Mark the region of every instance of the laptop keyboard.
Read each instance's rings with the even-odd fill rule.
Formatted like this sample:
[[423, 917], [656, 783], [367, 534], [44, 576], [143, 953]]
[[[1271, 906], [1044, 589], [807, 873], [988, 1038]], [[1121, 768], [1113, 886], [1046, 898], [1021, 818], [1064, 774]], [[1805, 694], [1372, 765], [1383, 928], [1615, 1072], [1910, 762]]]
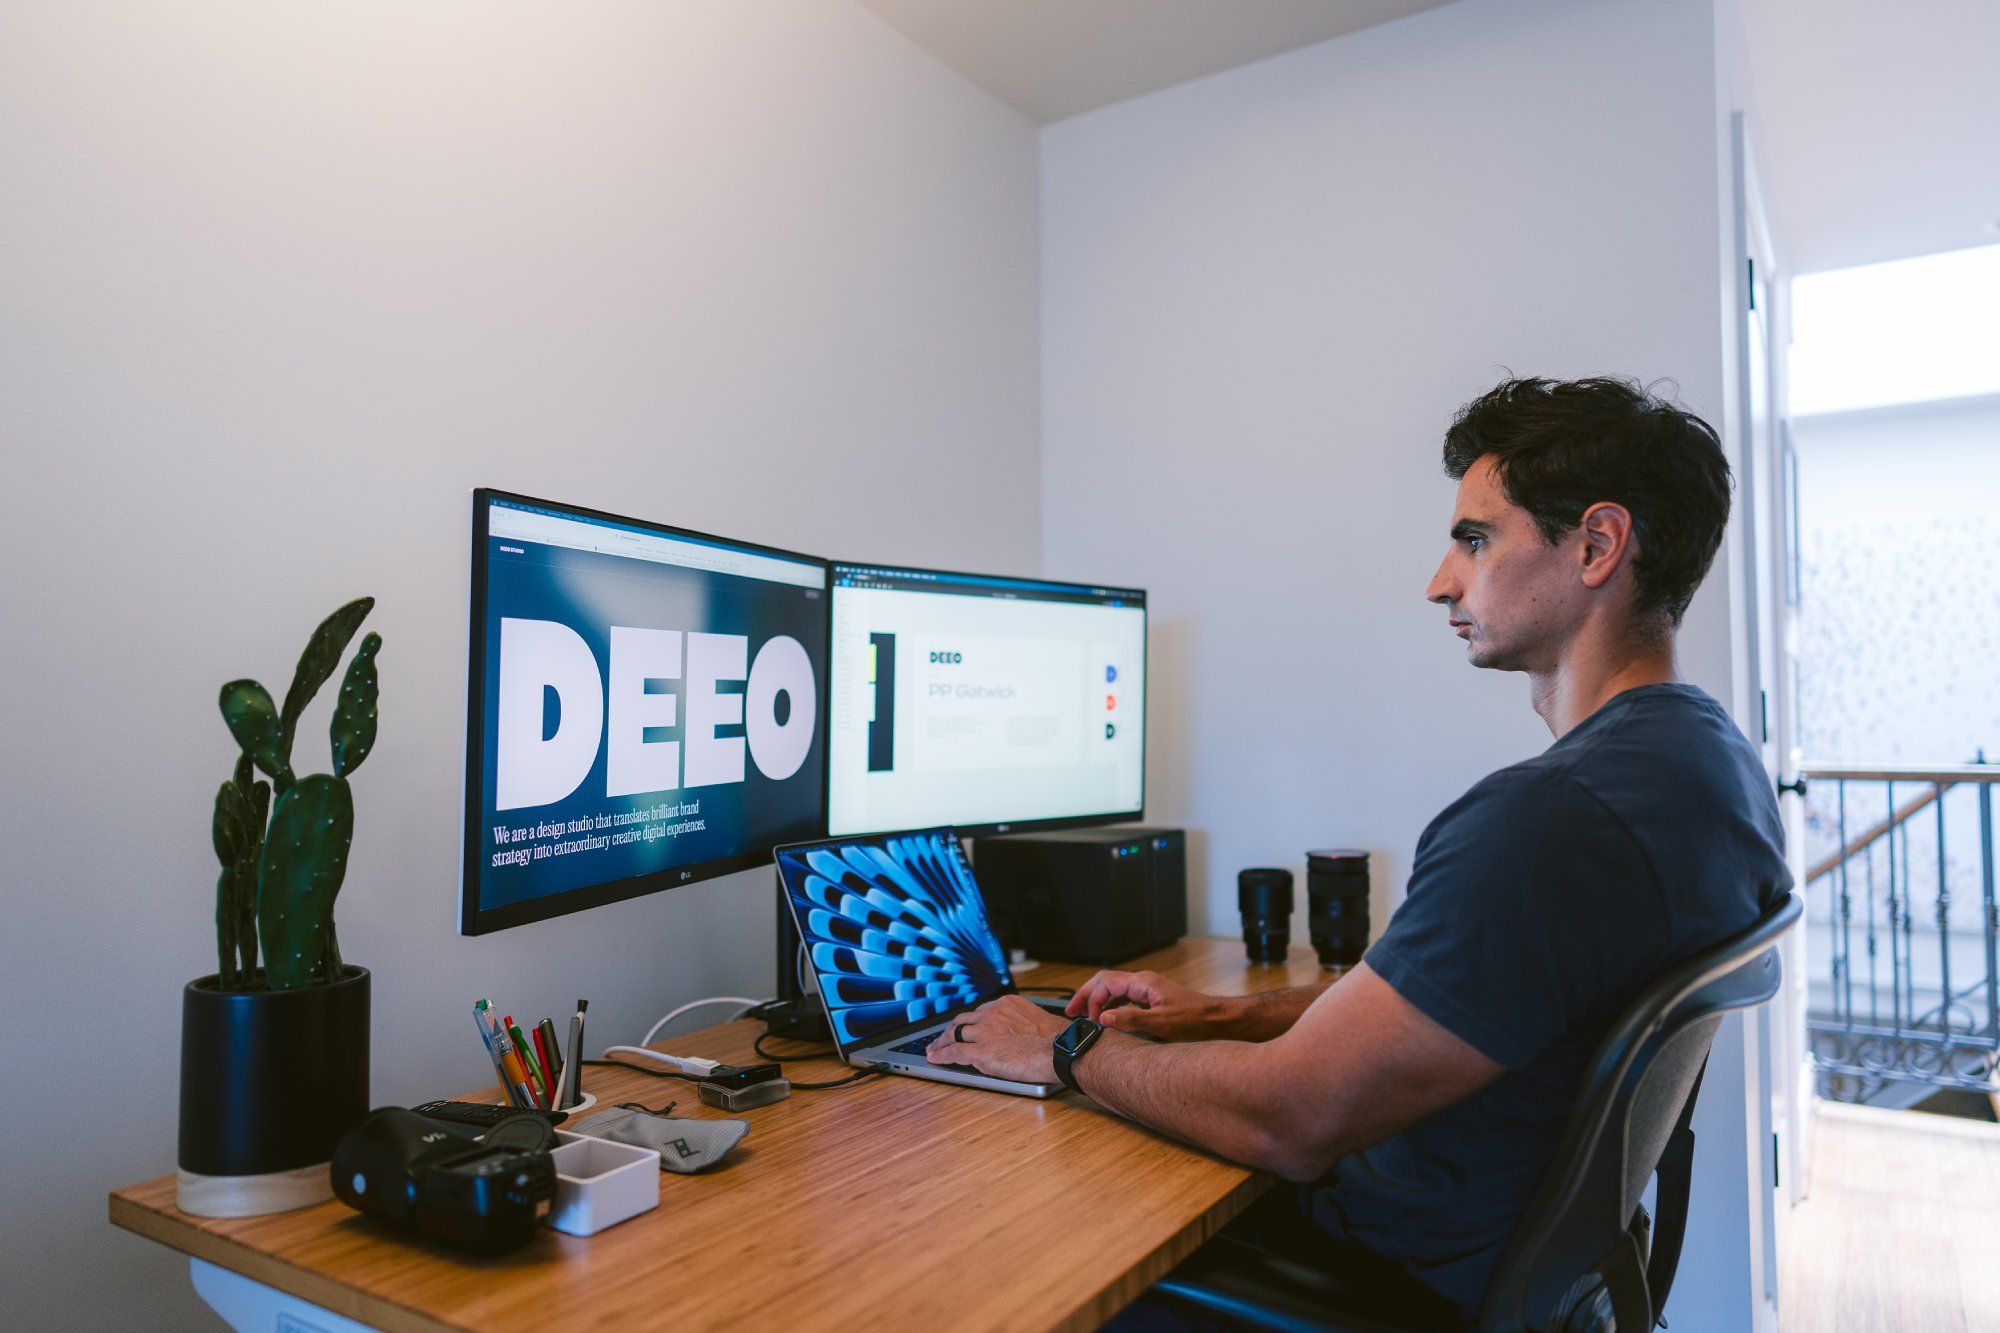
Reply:
[[[890, 1050], [896, 1053], [912, 1055], [922, 1055], [943, 1029], [939, 1028], [923, 1034], [907, 1042], [891, 1047]], [[1047, 1002], [1035, 1000], [1036, 1005], [1060, 1016], [1064, 1011], [1064, 1005], [1058, 1002]], [[939, 1066], [943, 1068], [957, 1068], [970, 1069], [972, 1066]]]

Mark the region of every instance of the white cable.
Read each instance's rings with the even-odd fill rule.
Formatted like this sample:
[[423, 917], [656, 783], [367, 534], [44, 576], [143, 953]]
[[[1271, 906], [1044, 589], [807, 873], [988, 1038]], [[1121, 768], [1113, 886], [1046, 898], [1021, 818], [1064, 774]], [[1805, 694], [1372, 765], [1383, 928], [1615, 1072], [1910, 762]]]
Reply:
[[[743, 1011], [769, 1001], [737, 996], [718, 996], [693, 1001], [673, 1009], [655, 1023], [646, 1033], [639, 1044], [643, 1047], [650, 1044], [660, 1030], [685, 1013], [704, 1006], [727, 1003], [740, 1005]], [[735, 1017], [742, 1016], [740, 1011]]]
[[684, 1072], [698, 1077], [706, 1075], [719, 1066], [719, 1062], [692, 1057], [683, 1057], [642, 1047], [622, 1046], [607, 1047], [603, 1057], [609, 1059], [615, 1055], [639, 1057], [671, 1065]]

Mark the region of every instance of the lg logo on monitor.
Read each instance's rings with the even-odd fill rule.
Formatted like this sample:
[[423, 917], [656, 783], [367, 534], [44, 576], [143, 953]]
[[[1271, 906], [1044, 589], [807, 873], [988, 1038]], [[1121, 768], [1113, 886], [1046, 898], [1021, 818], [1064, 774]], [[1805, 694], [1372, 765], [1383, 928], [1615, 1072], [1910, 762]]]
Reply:
[[[747, 636], [616, 626], [610, 627], [608, 679], [582, 635], [560, 622], [503, 617], [500, 624], [495, 792], [496, 811], [543, 805], [565, 799], [586, 780], [603, 746], [606, 759], [606, 796], [616, 797], [744, 781], [747, 757], [767, 779], [786, 780], [800, 769], [811, 747], [816, 719], [816, 678], [804, 646], [791, 636], [772, 636], [750, 660]], [[677, 727], [680, 740], [646, 740], [648, 730]], [[545, 735], [548, 696], [553, 693], [558, 721], [552, 734]], [[648, 682], [680, 682], [680, 692], [651, 690]], [[743, 725], [744, 736], [717, 736], [718, 726]], [[741, 693], [717, 691], [722, 681], [744, 681]]]

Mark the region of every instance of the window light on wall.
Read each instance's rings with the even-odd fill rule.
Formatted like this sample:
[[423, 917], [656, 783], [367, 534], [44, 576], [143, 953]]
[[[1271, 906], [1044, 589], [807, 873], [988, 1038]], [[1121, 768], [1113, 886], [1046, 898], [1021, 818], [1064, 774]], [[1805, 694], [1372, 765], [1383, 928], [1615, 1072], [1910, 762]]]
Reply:
[[1796, 277], [1792, 285], [1792, 343], [1789, 354], [1790, 408], [1798, 416], [2000, 392], [2000, 244]]

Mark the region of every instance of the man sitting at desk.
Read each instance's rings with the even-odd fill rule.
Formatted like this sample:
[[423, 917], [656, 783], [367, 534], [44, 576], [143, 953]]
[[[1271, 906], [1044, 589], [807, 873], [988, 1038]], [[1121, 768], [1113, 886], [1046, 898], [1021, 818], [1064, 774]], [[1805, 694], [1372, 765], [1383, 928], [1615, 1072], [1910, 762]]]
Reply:
[[[1588, 1057], [1620, 1008], [1669, 965], [1747, 927], [1790, 887], [1774, 793], [1755, 752], [1716, 700], [1678, 678], [1674, 634], [1725, 532], [1731, 479], [1714, 430], [1701, 419], [1620, 380], [1507, 381], [1462, 408], [1444, 439], [1444, 467], [1459, 482], [1448, 551], [1428, 588], [1477, 667], [1527, 673], [1532, 705], [1557, 739], [1544, 753], [1487, 776], [1433, 820], [1417, 845], [1405, 901], [1359, 965], [1336, 981], [1238, 999], [1204, 995], [1152, 973], [1101, 972], [1078, 990], [1068, 1009], [1107, 1029], [1068, 1071], [1071, 1084], [1107, 1108], [1225, 1157], [1302, 1182], [1284, 1248], [1348, 1273], [1406, 1273], [1473, 1318], [1499, 1253], [1548, 1164]], [[1056, 1078], [1052, 1041], [1066, 1024], [1016, 996], [989, 1003], [929, 1049], [930, 1059], [1024, 1080]]]

